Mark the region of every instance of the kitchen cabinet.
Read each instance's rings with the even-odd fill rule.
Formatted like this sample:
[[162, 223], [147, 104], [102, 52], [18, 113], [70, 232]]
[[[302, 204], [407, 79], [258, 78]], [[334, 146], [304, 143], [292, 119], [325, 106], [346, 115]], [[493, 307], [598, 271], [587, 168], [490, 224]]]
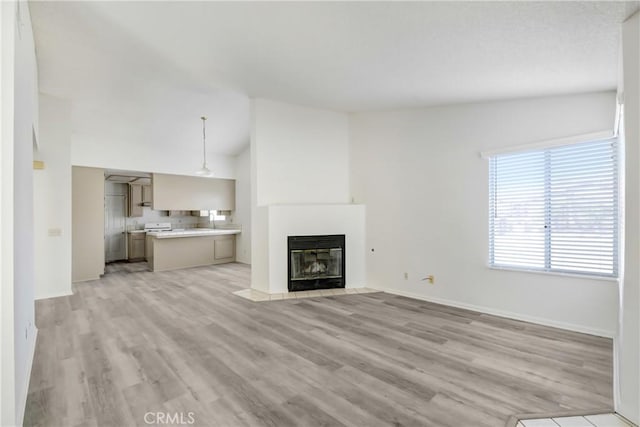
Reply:
[[231, 235], [227, 236], [220, 236], [214, 240], [214, 259], [218, 262], [233, 262], [235, 259], [235, 236]]
[[151, 206], [152, 202], [152, 186], [132, 183], [133, 184], [129, 184], [129, 217], [139, 217], [143, 216], [143, 206]]
[[222, 210], [231, 211], [235, 209], [235, 180], [164, 174], [153, 174], [152, 198], [153, 210]]
[[146, 255], [145, 251], [146, 233], [129, 233], [128, 242], [128, 248], [129, 246], [128, 255], [128, 260], [131, 261], [136, 260], [140, 260], [144, 259]]
[[213, 235], [209, 234], [193, 235], [166, 235], [151, 233], [146, 237], [146, 252], [147, 260], [152, 271], [165, 271], [200, 266], [221, 264], [235, 261], [235, 234]]
[[143, 186], [139, 184], [129, 184], [129, 217], [139, 217], [143, 216]]
[[143, 185], [142, 188], [142, 202], [144, 206], [151, 206], [153, 198], [152, 197], [152, 186], [150, 185]]

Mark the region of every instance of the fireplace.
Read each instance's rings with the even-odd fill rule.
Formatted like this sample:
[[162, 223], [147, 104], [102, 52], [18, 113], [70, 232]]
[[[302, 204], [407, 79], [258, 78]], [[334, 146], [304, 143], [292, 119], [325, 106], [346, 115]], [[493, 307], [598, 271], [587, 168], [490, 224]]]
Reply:
[[299, 291], [320, 289], [345, 288], [345, 235], [319, 235], [317, 236], [288, 236], [288, 291]]

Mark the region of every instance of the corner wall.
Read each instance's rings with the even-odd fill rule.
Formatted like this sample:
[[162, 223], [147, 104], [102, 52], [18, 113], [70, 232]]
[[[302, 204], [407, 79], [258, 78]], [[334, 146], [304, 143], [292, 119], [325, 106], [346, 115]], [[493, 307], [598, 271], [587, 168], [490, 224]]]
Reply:
[[104, 272], [105, 259], [104, 240], [104, 169], [73, 166], [72, 171], [72, 276], [73, 282], [85, 281], [98, 279]]
[[[257, 98], [252, 104], [251, 157], [252, 288], [271, 293], [287, 292], [287, 235], [338, 234], [346, 233], [347, 242], [364, 242], [363, 228], [359, 227], [364, 221], [364, 207], [349, 204], [349, 146], [348, 115]], [[355, 274], [347, 275], [348, 287], [364, 286], [364, 253], [349, 253], [360, 250], [357, 245], [346, 246], [347, 258], [355, 260], [345, 268]]]
[[1, 268], [2, 280], [0, 284], [1, 325], [0, 378], [0, 424], [8, 426], [22, 424], [37, 333], [34, 317], [34, 285], [33, 184], [32, 167], [34, 140], [38, 134], [38, 84], [36, 59], [28, 3], [24, 1], [1, 3], [1, 93], [2, 111], [0, 125], [2, 129], [2, 147], [0, 153], [0, 171], [1, 181], [0, 202]]
[[14, 238], [13, 227], [14, 161], [14, 100], [15, 48], [16, 2], [0, 2], [0, 108], [0, 217], [0, 381], [0, 425], [16, 425], [16, 388], [14, 311], [14, 287], [13, 246]]
[[26, 1], [17, 3], [19, 9], [18, 36], [16, 40], [14, 143], [14, 298], [15, 359], [16, 393], [16, 422], [21, 423], [23, 418], [36, 339], [34, 296], [35, 291], [34, 254], [34, 209], [33, 156], [35, 140], [38, 134], [38, 82], [36, 56], [28, 4]]
[[349, 186], [348, 115], [325, 110], [309, 108], [258, 98], [254, 103], [253, 113], [255, 117], [255, 141], [252, 154], [256, 160], [256, 202], [259, 207], [276, 204], [304, 204], [347, 203], [349, 199]]
[[[465, 105], [404, 111], [355, 114], [351, 116], [351, 190], [356, 202], [367, 206], [367, 286], [443, 303], [610, 337], [615, 335], [618, 311], [617, 282], [547, 274], [492, 270], [487, 267], [488, 243], [488, 162], [480, 158], [479, 152], [612, 129], [615, 115], [615, 92]], [[420, 280], [429, 275], [435, 275], [435, 285]]]
[[640, 423], [640, 395], [639, 391], [640, 371], [639, 329], [640, 293], [640, 117], [640, 11], [623, 24], [623, 72], [624, 108], [625, 116], [624, 120], [626, 171], [625, 187], [625, 263], [623, 281], [620, 291], [621, 306], [619, 320], [619, 334], [617, 338], [616, 364], [618, 375], [618, 390], [616, 390], [616, 411], [636, 424]]
[[[71, 139], [71, 164], [75, 166], [160, 173], [192, 176], [202, 163], [202, 140], [198, 139], [187, 141], [180, 139], [173, 141], [169, 144], [154, 140], [152, 135], [144, 132], [148, 130], [142, 122], [137, 126], [120, 117], [116, 117], [118, 126], [110, 126], [108, 121], [100, 115], [102, 111], [77, 111], [78, 106], [72, 103], [72, 116], [84, 116], [95, 128], [92, 134], [82, 133], [77, 130], [78, 123], [72, 122], [74, 127]], [[211, 150], [215, 141], [207, 141], [207, 163], [216, 178], [235, 179], [235, 157], [214, 154]], [[196, 116], [193, 125], [196, 130], [201, 126]], [[87, 123], [81, 123], [84, 128], [90, 127]]]
[[236, 157], [235, 172], [236, 170], [235, 178], [236, 189], [235, 193], [236, 199], [234, 217], [234, 224], [242, 226], [242, 233], [236, 236], [236, 261], [242, 263], [251, 264], [251, 185], [251, 151], [249, 146], [245, 150]]
[[46, 95], [40, 94], [40, 137], [38, 150], [33, 154], [36, 159], [44, 162], [44, 170], [34, 170], [35, 259], [35, 298], [40, 299], [72, 294], [71, 283], [71, 179], [70, 146], [71, 130], [70, 121], [71, 107], [70, 102]]

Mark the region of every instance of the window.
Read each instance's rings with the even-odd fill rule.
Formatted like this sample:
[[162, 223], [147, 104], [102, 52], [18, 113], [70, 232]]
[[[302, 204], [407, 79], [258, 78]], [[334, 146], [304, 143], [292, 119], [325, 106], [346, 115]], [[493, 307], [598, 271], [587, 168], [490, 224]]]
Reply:
[[209, 213], [209, 220], [212, 221], [222, 221], [226, 220], [226, 211], [222, 211], [210, 210]]
[[618, 162], [617, 139], [608, 139], [527, 151], [495, 155], [490, 158], [490, 225], [489, 264], [493, 267], [510, 268], [614, 277], [618, 276], [618, 220], [619, 214], [618, 191]]

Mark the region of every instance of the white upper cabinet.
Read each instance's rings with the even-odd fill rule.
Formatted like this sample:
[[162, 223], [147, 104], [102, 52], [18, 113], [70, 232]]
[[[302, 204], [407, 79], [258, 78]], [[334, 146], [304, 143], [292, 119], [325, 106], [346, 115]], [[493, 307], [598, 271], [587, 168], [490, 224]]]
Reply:
[[235, 210], [235, 180], [163, 174], [153, 174], [153, 198], [153, 210]]

